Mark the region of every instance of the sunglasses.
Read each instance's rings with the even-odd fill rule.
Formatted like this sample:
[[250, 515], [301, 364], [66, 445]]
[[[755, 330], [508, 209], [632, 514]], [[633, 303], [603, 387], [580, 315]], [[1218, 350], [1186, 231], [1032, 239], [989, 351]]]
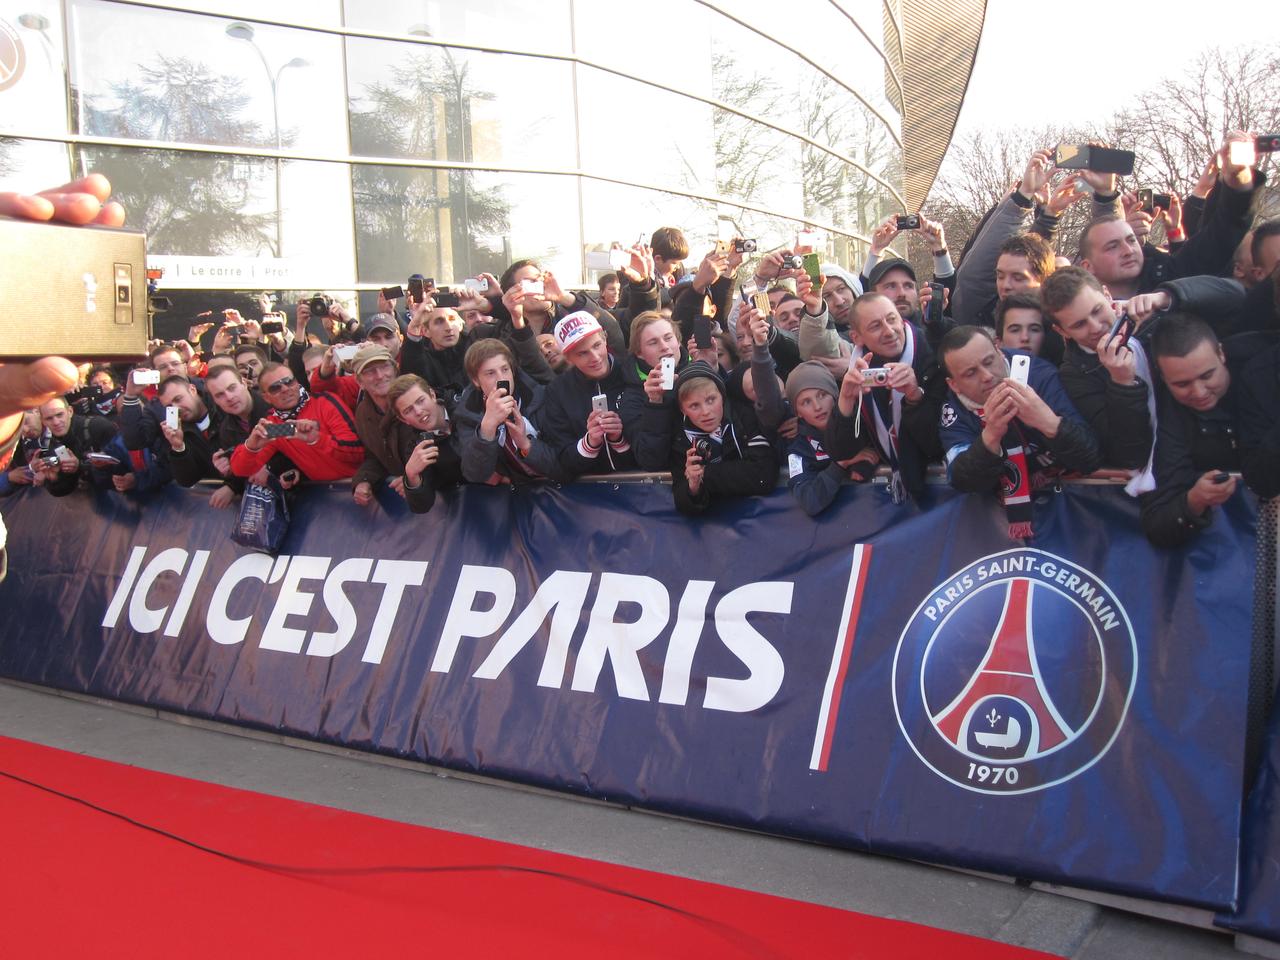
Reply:
[[297, 382], [295, 378], [291, 376], [287, 376], [279, 379], [274, 382], [269, 386], [265, 388], [265, 392], [273, 394], [281, 392], [292, 386]]

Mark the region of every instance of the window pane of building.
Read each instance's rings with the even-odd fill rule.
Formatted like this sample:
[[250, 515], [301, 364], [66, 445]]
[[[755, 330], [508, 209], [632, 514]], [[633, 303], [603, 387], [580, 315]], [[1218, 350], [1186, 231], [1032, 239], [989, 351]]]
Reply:
[[572, 169], [576, 166], [571, 66], [565, 62], [511, 55], [477, 53], [453, 48], [348, 38], [348, 51], [352, 150], [356, 155], [398, 157]]
[[567, 282], [578, 282], [581, 269], [576, 177], [360, 164], [352, 167], [360, 283], [397, 284], [418, 271], [444, 285], [486, 272], [499, 276], [515, 259], [532, 258]]
[[67, 95], [64, 76], [64, 57], [60, 8], [56, 0], [27, 0], [20, 6], [12, 5], [0, 15], [0, 130], [18, 133], [59, 135], [67, 133]]
[[347, 153], [341, 45], [338, 37], [309, 31], [250, 24], [216, 17], [158, 11], [121, 4], [76, 0], [70, 5], [73, 55], [71, 65], [80, 132], [91, 135], [197, 143]]
[[280, 164], [279, 192], [281, 216], [277, 219], [276, 166], [272, 159], [169, 150], [87, 146], [80, 149], [79, 173], [101, 172], [111, 180], [115, 196], [126, 208], [129, 225], [148, 233], [148, 254], [185, 257], [282, 258], [287, 262], [256, 270], [252, 278], [261, 282], [248, 286], [265, 286], [265, 270], [288, 271], [280, 280], [297, 277], [299, 283], [342, 285], [354, 281], [351, 204], [346, 165], [288, 160]]
[[63, 184], [70, 179], [69, 158], [67, 147], [63, 143], [0, 137], [0, 191], [8, 192], [35, 193]]
[[349, 28], [392, 34], [416, 35], [512, 49], [565, 54], [570, 52], [571, 36], [568, 0], [402, 0], [348, 0], [345, 4], [346, 24]]

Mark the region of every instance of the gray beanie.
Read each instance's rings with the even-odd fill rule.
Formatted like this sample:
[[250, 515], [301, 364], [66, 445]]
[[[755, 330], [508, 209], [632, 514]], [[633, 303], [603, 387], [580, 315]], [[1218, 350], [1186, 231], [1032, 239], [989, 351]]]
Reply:
[[816, 388], [824, 391], [837, 398], [839, 394], [839, 387], [834, 377], [823, 363], [811, 360], [801, 363], [790, 372], [786, 384], [786, 392], [787, 398], [794, 408], [798, 396], [805, 389]]

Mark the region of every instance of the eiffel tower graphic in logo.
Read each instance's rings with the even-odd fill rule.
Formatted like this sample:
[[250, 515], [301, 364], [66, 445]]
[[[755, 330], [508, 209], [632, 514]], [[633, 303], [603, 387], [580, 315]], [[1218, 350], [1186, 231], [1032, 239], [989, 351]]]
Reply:
[[[981, 664], [960, 694], [932, 718], [935, 727], [956, 747], [966, 751], [965, 737], [975, 710], [983, 701], [993, 697], [1009, 698], [1023, 705], [1033, 720], [1033, 728], [1021, 754], [1028, 757], [1048, 751], [1068, 740], [1073, 733], [1051, 700], [1034, 658], [1031, 617], [1032, 584], [1026, 577], [1009, 580], [1000, 621]], [[1021, 726], [1015, 716], [1005, 716], [1006, 726], [1003, 731], [992, 729], [977, 731], [974, 737], [980, 746], [992, 748], [1013, 747], [1023, 740]], [[1001, 718], [994, 709], [982, 718], [993, 729]]]

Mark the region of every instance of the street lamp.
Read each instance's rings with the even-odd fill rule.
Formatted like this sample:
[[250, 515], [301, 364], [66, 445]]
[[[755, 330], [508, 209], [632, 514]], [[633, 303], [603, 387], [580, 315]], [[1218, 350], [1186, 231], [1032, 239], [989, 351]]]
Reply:
[[229, 24], [225, 29], [227, 36], [233, 39], [245, 41], [251, 45], [260, 58], [269, 82], [272, 100], [275, 143], [277, 154], [275, 158], [275, 188], [277, 212], [276, 223], [276, 256], [281, 257], [283, 252], [282, 244], [281, 160], [277, 153], [282, 149], [281, 134], [278, 107], [278, 84], [281, 76], [285, 70], [294, 67], [305, 67], [310, 65], [307, 60], [295, 57], [273, 72], [262, 50], [254, 40], [254, 28], [249, 24], [237, 21]]

